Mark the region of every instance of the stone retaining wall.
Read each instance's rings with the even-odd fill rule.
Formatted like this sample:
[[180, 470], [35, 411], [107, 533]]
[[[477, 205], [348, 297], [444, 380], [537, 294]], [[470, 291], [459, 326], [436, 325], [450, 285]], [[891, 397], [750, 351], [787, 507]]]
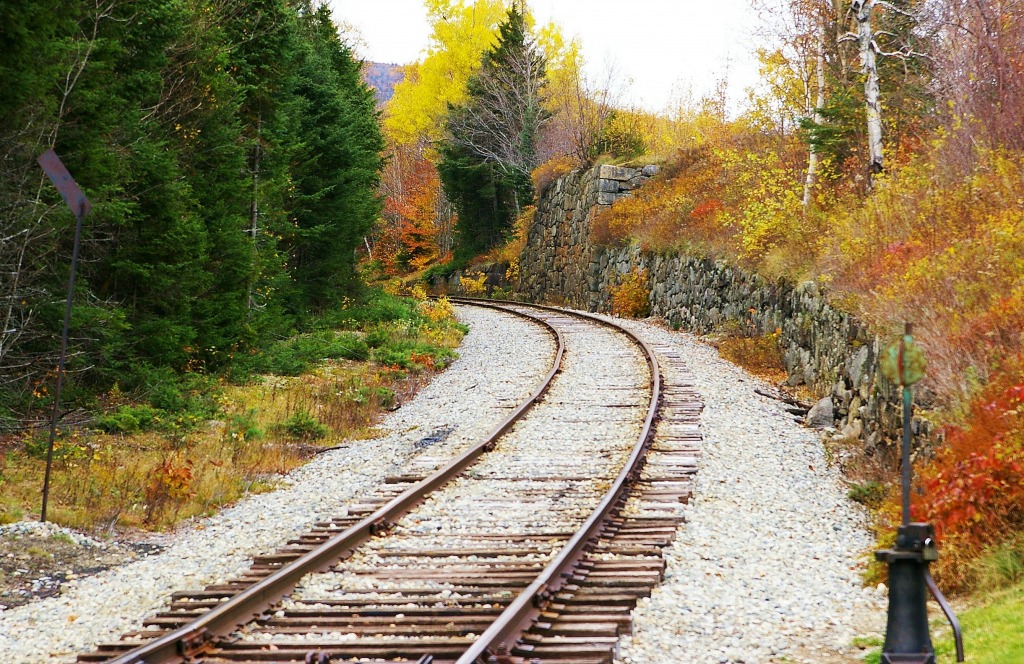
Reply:
[[[862, 322], [832, 306], [815, 283], [794, 284], [781, 280], [772, 283], [753, 273], [722, 262], [692, 256], [655, 254], [632, 247], [603, 247], [592, 242], [589, 223], [595, 211], [628, 194], [657, 171], [657, 167], [626, 168], [603, 165], [586, 171], [572, 171], [543, 190], [520, 263], [520, 279], [513, 285], [517, 298], [539, 302], [550, 302], [593, 311], [610, 311], [610, 292], [623, 275], [635, 269], [645, 270], [649, 278], [651, 315], [665, 320], [673, 326], [700, 334], [735, 329], [758, 335], [778, 332], [791, 387], [804, 384], [820, 397], [830, 397], [833, 424], [845, 437], [862, 439], [866, 453], [889, 453], [900, 436], [902, 412], [898, 392], [883, 380], [877, 368], [881, 342]], [[928, 422], [917, 416], [914, 430], [925, 437], [932, 431]]]

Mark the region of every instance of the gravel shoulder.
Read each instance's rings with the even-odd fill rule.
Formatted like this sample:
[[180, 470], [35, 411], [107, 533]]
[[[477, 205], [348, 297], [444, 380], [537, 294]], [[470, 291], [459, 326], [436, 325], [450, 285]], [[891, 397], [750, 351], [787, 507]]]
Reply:
[[[460, 358], [379, 426], [389, 433], [373, 440], [352, 441], [347, 447], [328, 452], [284, 478], [281, 490], [248, 498], [210, 518], [184, 526], [172, 534], [152, 538], [166, 549], [85, 578], [66, 580], [58, 595], [0, 611], [0, 649], [6, 662], [68, 662], [98, 642], [116, 639], [165, 604], [172, 591], [222, 582], [248, 568], [253, 555], [265, 552], [306, 530], [318, 520], [344, 512], [344, 504], [370, 492], [387, 476], [400, 473], [409, 460], [429, 447], [431, 456], [445, 456], [482, 437], [528, 394], [549, 370], [554, 348], [550, 335], [534, 324], [519, 318], [481, 308], [459, 307], [459, 318], [471, 328], [459, 349]], [[515, 363], [493, 361], [497, 358], [516, 358]]]
[[642, 321], [621, 321], [657, 348], [675, 350], [686, 360], [689, 376], [666, 376], [667, 380], [691, 380], [703, 397], [702, 429], [705, 441], [693, 498], [686, 508], [687, 521], [667, 553], [666, 581], [637, 605], [632, 635], [622, 638], [617, 664], [655, 664], [672, 661], [721, 664], [784, 662], [859, 662], [864, 654], [850, 644], [856, 636], [878, 634], [885, 626], [885, 599], [872, 588], [861, 588], [861, 573], [872, 545], [864, 509], [848, 500], [838, 472], [828, 466], [818, 434], [794, 422], [778, 402], [756, 395], [754, 389], [768, 384], [720, 358], [716, 350], [693, 336]]

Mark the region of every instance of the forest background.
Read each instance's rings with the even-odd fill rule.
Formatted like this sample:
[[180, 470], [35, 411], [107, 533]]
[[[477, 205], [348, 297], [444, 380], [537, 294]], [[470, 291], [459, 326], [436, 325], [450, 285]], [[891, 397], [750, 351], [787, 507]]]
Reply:
[[305, 0], [34, 0], [0, 5], [0, 348], [0, 522], [38, 514], [39, 494], [50, 448], [48, 437], [74, 220], [34, 160], [47, 148], [55, 149], [94, 204], [85, 222], [70, 332], [68, 367], [52, 451], [55, 470], [48, 517], [64, 525], [111, 532], [127, 526], [159, 529], [273, 486], [276, 478], [320, 449], [352, 436], [371, 436], [375, 417], [415, 387], [415, 375], [445, 365], [465, 330], [453, 322], [450, 307], [406, 300], [367, 287], [357, 268], [357, 257], [384, 206], [378, 190], [385, 149], [373, 92], [362, 81], [363, 65], [325, 5]]

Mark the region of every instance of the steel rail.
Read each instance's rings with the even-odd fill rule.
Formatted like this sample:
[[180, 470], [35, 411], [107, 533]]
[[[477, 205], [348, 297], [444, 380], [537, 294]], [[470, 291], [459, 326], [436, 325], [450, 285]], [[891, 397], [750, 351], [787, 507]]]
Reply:
[[204, 647], [217, 637], [227, 635], [241, 625], [251, 620], [292, 590], [305, 575], [325, 569], [370, 537], [389, 528], [395, 520], [423, 501], [429, 493], [446, 483], [495, 445], [495, 440], [508, 431], [535, 403], [546, 390], [560, 370], [565, 351], [564, 339], [558, 329], [543, 320], [517, 311], [501, 309], [545, 326], [555, 337], [557, 348], [552, 368], [530, 396], [524, 401], [482, 441], [356, 524], [209, 611], [190, 623], [110, 660], [106, 664], [161, 664], [176, 662], [199, 655]]
[[457, 661], [456, 664], [477, 664], [496, 660], [489, 657], [511, 654], [515, 643], [540, 615], [548, 602], [569, 580], [569, 573], [596, 542], [600, 532], [607, 523], [614, 509], [625, 497], [629, 482], [636, 478], [644, 455], [651, 442], [654, 424], [660, 400], [661, 383], [659, 367], [654, 352], [643, 339], [622, 326], [590, 314], [531, 304], [501, 301], [491, 304], [468, 298], [451, 298], [455, 302], [496, 308], [506, 311], [515, 311], [499, 305], [511, 305], [539, 309], [562, 314], [586, 318], [623, 333], [642, 349], [651, 372], [651, 400], [642, 430], [626, 464], [593, 513], [557, 555], [538, 576], [506, 609]]

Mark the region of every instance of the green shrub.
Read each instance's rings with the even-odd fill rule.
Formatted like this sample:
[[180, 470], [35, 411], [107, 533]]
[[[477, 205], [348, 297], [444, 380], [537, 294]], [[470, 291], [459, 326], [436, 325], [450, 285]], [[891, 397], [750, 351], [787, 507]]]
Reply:
[[494, 300], [510, 300], [512, 297], [512, 291], [511, 287], [504, 288], [502, 287], [496, 287], [491, 291], [490, 298]]
[[417, 302], [411, 298], [391, 295], [378, 290], [366, 301], [346, 309], [342, 313], [349, 325], [358, 324], [377, 324], [403, 320], [408, 321], [419, 321], [420, 317], [417, 308]]
[[455, 358], [455, 354], [449, 349], [409, 339], [392, 338], [383, 345], [373, 351], [373, 359], [380, 364], [399, 367], [408, 370], [418, 370], [439, 368], [445, 366]]
[[230, 415], [227, 419], [226, 435], [230, 438], [240, 438], [244, 440], [256, 440], [260, 439], [264, 436], [264, 432], [258, 425], [256, 421], [256, 413], [255, 409], [250, 409], [242, 413], [235, 413]]
[[470, 263], [465, 257], [461, 257], [445, 263], [436, 263], [429, 268], [421, 275], [420, 279], [425, 282], [429, 282], [433, 277], [447, 278], [451, 276], [455, 273], [464, 269]]
[[349, 332], [337, 333], [330, 330], [322, 330], [315, 333], [273, 343], [257, 354], [246, 356], [238, 361], [233, 376], [234, 380], [245, 379], [254, 374], [271, 374], [285, 376], [297, 376], [307, 371], [317, 363], [327, 359], [346, 359], [363, 361], [369, 358], [370, 350], [366, 342], [356, 334]]
[[47, 455], [48, 445], [48, 434], [42, 433], [38, 433], [25, 439], [24, 443], [25, 447], [25, 451], [28, 456], [38, 459], [45, 459]]
[[381, 387], [375, 388], [375, 395], [378, 403], [382, 408], [389, 409], [394, 406], [396, 398], [396, 394], [392, 389]]
[[[54, 441], [53, 452], [53, 459], [59, 461], [70, 461], [88, 456], [89, 450], [85, 444], [68, 436], [67, 430], [58, 430]], [[40, 460], [46, 460], [49, 444], [49, 429], [37, 430], [33, 435], [25, 439], [24, 444], [25, 451], [28, 456]]]
[[374, 400], [381, 408], [389, 408], [394, 405], [396, 395], [394, 391], [388, 388], [378, 387], [360, 386], [350, 391], [345, 395], [351, 402], [360, 405], [364, 405]]
[[365, 341], [369, 348], [376, 349], [381, 347], [391, 339], [391, 333], [387, 328], [381, 327], [376, 327], [366, 332]]
[[849, 490], [847, 496], [851, 500], [869, 507], [878, 507], [886, 497], [887, 491], [884, 485], [877, 482], [871, 481], [863, 484], [853, 484]]
[[336, 335], [334, 339], [330, 341], [325, 350], [324, 356], [333, 359], [346, 359], [358, 361], [366, 361], [370, 356], [370, 350], [367, 341], [350, 332], [344, 332]]
[[297, 439], [306, 440], [318, 440], [326, 437], [329, 432], [328, 427], [320, 422], [307, 411], [301, 411], [288, 418], [279, 425], [279, 429], [289, 436]]
[[94, 422], [94, 427], [107, 433], [120, 434], [129, 434], [158, 428], [162, 421], [166, 419], [166, 411], [143, 404], [122, 406], [115, 412], [97, 417]]

